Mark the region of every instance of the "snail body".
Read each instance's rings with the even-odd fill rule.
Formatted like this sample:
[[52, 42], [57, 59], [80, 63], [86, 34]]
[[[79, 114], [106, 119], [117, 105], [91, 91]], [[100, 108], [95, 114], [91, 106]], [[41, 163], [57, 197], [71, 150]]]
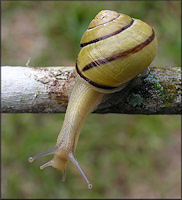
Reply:
[[81, 173], [88, 185], [88, 189], [92, 187], [86, 176], [74, 155], [82, 126], [84, 121], [89, 113], [93, 111], [106, 95], [106, 93], [111, 93], [122, 89], [131, 80], [147, 68], [151, 63], [155, 57], [157, 50], [157, 40], [153, 29], [143, 21], [129, 17], [129, 16], [108, 10], [103, 10], [97, 14], [95, 18], [91, 22], [88, 28], [82, 37], [80, 43], [81, 49], [78, 56], [75, 69], [77, 76], [77, 80], [70, 97], [62, 128], [58, 136], [56, 146], [49, 150], [29, 158], [30, 163], [31, 162], [40, 157], [45, 155], [54, 154], [53, 159], [40, 167], [42, 169], [48, 166], [52, 166], [63, 171], [63, 182], [65, 179], [66, 173], [66, 165], [69, 160], [71, 160]]

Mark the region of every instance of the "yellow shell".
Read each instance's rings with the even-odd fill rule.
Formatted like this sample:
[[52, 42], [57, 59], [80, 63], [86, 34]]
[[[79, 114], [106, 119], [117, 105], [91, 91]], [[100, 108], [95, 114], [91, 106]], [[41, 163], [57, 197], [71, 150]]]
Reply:
[[152, 28], [147, 24], [141, 20], [132, 18], [124, 14], [121, 14], [114, 11], [104, 10], [99, 12], [96, 16], [91, 22], [88, 28], [81, 38], [80, 46], [82, 47], [79, 53], [76, 64], [76, 70], [80, 78], [84, 80], [96, 88], [96, 90], [104, 92], [104, 91], [108, 92], [114, 90], [122, 85], [132, 79], [143, 71], [150, 65], [156, 55], [158, 43], [154, 32]]

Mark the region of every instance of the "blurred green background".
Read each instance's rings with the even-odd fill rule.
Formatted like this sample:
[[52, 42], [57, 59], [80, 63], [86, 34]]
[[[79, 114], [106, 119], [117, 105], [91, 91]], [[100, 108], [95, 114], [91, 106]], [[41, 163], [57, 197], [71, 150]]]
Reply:
[[[160, 115], [156, 116], [107, 114], [103, 115], [95, 114], [90, 114], [84, 124], [77, 147], [76, 155], [93, 185], [93, 190], [88, 190], [84, 181], [72, 163], [68, 163], [66, 181], [62, 183], [62, 173], [51, 168], [40, 171], [39, 166], [51, 159], [52, 155], [42, 158], [30, 164], [28, 161], [28, 157], [46, 150], [54, 146], [64, 118], [64, 114], [2, 114], [1, 143], [1, 198], [31, 198], [179, 198], [181, 193], [181, 153], [180, 116]], [[1, 5], [1, 42], [1, 65], [24, 66], [31, 57], [30, 66], [59, 66], [64, 65], [73, 66], [79, 51], [79, 42], [83, 33], [87, 28], [90, 22], [100, 10], [108, 9], [123, 13], [142, 20], [150, 24], [155, 29], [159, 44], [158, 54], [152, 64], [159, 67], [172, 66], [180, 67], [181, 63], [181, 1], [57, 1], [15, 1], [3, 1]]]

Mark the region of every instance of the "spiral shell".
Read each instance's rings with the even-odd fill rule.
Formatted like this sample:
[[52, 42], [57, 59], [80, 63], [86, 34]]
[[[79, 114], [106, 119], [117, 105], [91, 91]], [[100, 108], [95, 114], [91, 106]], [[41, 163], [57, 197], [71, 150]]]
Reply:
[[82, 37], [80, 43], [81, 49], [78, 56], [76, 64], [76, 70], [80, 78], [84, 80], [88, 83], [95, 87], [97, 90], [106, 91], [114, 90], [124, 83], [125, 83], [132, 79], [143, 71], [147, 67], [148, 67], [153, 60], [156, 54], [157, 50], [157, 40], [153, 29], [147, 24], [141, 20], [132, 18], [124, 14], [121, 14], [114, 11], [104, 10], [99, 12], [96, 16], [91, 22], [88, 28]]

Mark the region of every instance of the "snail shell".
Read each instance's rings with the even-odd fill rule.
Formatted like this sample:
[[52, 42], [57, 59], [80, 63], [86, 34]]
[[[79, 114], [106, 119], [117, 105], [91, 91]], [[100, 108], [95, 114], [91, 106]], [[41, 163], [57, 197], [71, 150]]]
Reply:
[[103, 92], [109, 92], [115, 90], [119, 87], [124, 83], [129, 81], [142, 72], [147, 67], [148, 67], [153, 60], [156, 54], [157, 50], [157, 41], [153, 29], [147, 24], [141, 20], [132, 18], [124, 14], [121, 14], [114, 11], [107, 10], [103, 10], [96, 15], [95, 19], [92, 20], [88, 28], [81, 38], [80, 46], [82, 47], [79, 53], [76, 64], [76, 70], [79, 76], [83, 79], [90, 84], [95, 87], [96, 90]]

